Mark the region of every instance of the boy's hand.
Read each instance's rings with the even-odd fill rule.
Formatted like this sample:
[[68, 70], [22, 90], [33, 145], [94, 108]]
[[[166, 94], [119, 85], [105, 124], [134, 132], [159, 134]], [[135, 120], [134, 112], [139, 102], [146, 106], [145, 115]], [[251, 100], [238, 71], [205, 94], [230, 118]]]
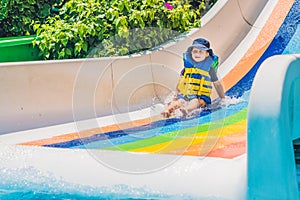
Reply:
[[199, 99], [199, 107], [202, 108], [206, 106], [206, 103], [203, 99]]

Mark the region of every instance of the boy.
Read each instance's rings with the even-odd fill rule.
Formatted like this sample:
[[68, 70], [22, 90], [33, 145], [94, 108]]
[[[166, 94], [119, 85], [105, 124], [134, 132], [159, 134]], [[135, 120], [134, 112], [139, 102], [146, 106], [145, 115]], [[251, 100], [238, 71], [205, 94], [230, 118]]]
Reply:
[[192, 46], [190, 46], [183, 56], [184, 60], [184, 69], [182, 70], [179, 82], [177, 86], [177, 92], [174, 98], [175, 101], [170, 104], [161, 114], [165, 117], [169, 117], [176, 109], [180, 109], [184, 116], [185, 116], [191, 111], [197, 108], [202, 108], [211, 103], [211, 99], [210, 96], [212, 87], [211, 84], [213, 82], [218, 94], [221, 98], [225, 98], [225, 97], [222, 85], [218, 80], [216, 73], [216, 70], [218, 66], [218, 57], [214, 55], [212, 50], [208, 41], [202, 38], [197, 38], [199, 39], [194, 40]]

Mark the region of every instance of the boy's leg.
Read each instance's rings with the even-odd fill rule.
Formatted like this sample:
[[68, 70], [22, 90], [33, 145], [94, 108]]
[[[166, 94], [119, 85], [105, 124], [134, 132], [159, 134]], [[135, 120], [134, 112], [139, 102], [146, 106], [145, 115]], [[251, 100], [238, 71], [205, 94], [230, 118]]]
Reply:
[[189, 112], [200, 107], [198, 106], [200, 105], [199, 102], [199, 100], [195, 98], [195, 99], [190, 100], [187, 106], [184, 107], [187, 112]]
[[187, 106], [183, 107], [180, 108], [180, 110], [183, 114], [185, 116], [191, 111], [196, 109], [199, 108], [200, 104], [198, 99], [196, 98], [191, 100], [190, 100]]
[[161, 114], [166, 117], [170, 117], [170, 115], [174, 110], [179, 108], [183, 106], [181, 105], [183, 105], [187, 102], [183, 99], [178, 99], [178, 100], [172, 103], [170, 103], [172, 104], [168, 106]]

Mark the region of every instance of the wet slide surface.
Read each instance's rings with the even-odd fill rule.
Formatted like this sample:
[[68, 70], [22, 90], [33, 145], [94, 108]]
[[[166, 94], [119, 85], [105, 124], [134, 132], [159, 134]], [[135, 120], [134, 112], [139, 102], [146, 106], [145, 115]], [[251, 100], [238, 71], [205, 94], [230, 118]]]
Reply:
[[[246, 122], [248, 99], [253, 79], [257, 70], [262, 62], [267, 58], [273, 55], [292, 53], [299, 53], [299, 44], [296, 42], [299, 37], [299, 0], [295, 1], [279, 1], [259, 34], [249, 49], [228, 74], [224, 76], [223, 80], [226, 90], [227, 100], [224, 105], [214, 109], [208, 109], [192, 117], [185, 119], [179, 118], [163, 119], [157, 115], [149, 117], [138, 117], [134, 120], [127, 121], [118, 123], [112, 122], [100, 127], [87, 129], [80, 132], [67, 132], [55, 133], [55, 136], [49, 136], [24, 142], [17, 143], [18, 145], [50, 147], [48, 148], [96, 149], [163, 154], [174, 154], [192, 156], [203, 156], [225, 158], [234, 158], [245, 154], [246, 150]], [[150, 112], [158, 113], [157, 108], [149, 108]], [[105, 119], [98, 118], [100, 121]]]

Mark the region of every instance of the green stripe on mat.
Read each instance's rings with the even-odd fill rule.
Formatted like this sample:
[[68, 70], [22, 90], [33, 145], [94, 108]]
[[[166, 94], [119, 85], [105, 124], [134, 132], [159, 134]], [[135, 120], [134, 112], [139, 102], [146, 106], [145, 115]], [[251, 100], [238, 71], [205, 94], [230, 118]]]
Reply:
[[214, 123], [213, 128], [215, 129], [226, 126], [236, 123], [245, 119], [247, 115], [247, 108], [245, 108], [240, 111], [234, 114], [222, 119], [207, 123], [201, 125], [188, 128], [170, 132], [164, 134], [149, 138], [143, 139], [137, 141], [110, 147], [104, 148], [102, 149], [110, 150], [114, 150], [129, 151], [135, 149], [141, 148], [158, 144], [171, 141], [182, 137], [185, 136], [207, 131], [212, 129], [210, 128], [212, 124], [210, 123]]

